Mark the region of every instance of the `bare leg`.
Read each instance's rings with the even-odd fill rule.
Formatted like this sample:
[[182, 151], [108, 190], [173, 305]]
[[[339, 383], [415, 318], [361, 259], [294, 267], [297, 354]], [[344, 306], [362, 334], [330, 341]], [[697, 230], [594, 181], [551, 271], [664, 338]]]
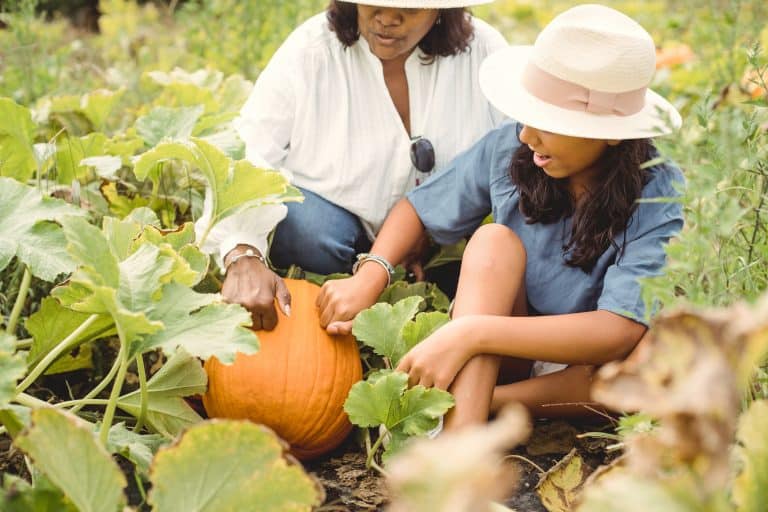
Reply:
[[[524, 287], [526, 256], [523, 244], [514, 232], [503, 225], [489, 224], [479, 228], [471, 238], [464, 253], [453, 312], [453, 318], [469, 314], [522, 315], [527, 314], [526, 297]], [[461, 369], [449, 390], [454, 396], [457, 405], [446, 415], [445, 423], [446, 431], [487, 421], [494, 389], [498, 377], [500, 362], [500, 356], [481, 355], [474, 357]]]
[[503, 406], [512, 402], [519, 402], [526, 406], [534, 417], [586, 417], [595, 415], [594, 410], [605, 411], [604, 407], [590, 400], [590, 390], [595, 367], [579, 365], [569, 367], [553, 373], [524, 380], [510, 384], [496, 386], [494, 390], [491, 411], [498, 412]]

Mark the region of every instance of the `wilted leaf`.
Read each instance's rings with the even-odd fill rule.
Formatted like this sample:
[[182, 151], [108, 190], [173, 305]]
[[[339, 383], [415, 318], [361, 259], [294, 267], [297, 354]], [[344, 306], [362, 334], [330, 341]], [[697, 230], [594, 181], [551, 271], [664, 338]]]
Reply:
[[[148, 397], [147, 423], [156, 431], [170, 438], [174, 437], [190, 426], [203, 420], [186, 402], [182, 397], [205, 393], [207, 382], [207, 377], [199, 361], [183, 351], [177, 351], [147, 383]], [[136, 390], [119, 398], [118, 405], [121, 409], [135, 416], [140, 415], [141, 403], [140, 391]]]
[[71, 272], [75, 264], [65, 250], [65, 238], [60, 228], [52, 223], [43, 221], [60, 221], [66, 216], [77, 216], [84, 215], [83, 211], [57, 199], [44, 197], [35, 189], [22, 184], [12, 179], [0, 177], [0, 270], [4, 269], [13, 258], [17, 257], [28, 266], [33, 275], [47, 281], [53, 281], [59, 274]]
[[768, 401], [760, 400], [752, 403], [749, 409], [740, 417], [737, 435], [738, 444], [735, 451], [740, 464], [740, 471], [733, 485], [733, 498], [739, 512], [750, 512], [760, 510], [768, 503]]
[[243, 421], [208, 421], [190, 428], [175, 446], [159, 450], [151, 471], [152, 487], [149, 500], [155, 512], [236, 512], [256, 509], [260, 512], [292, 512], [309, 511], [323, 501], [323, 491], [306, 474], [300, 465], [289, 462], [284, 458], [285, 446], [271, 431], [262, 426]]
[[549, 512], [567, 512], [571, 511], [576, 502], [577, 497], [585, 480], [590, 475], [590, 470], [578, 454], [576, 449], [572, 449], [567, 455], [541, 477], [536, 489], [542, 503]]
[[[17, 438], [14, 443], [32, 458], [37, 469], [44, 473], [58, 487], [67, 495], [81, 512], [114, 512], [125, 502], [122, 490], [126, 485], [125, 477], [105, 449], [97, 442], [90, 427], [79, 419], [51, 408], [43, 408], [32, 412], [33, 424], [30, 430]], [[73, 461], [76, 461], [76, 470], [73, 470]]]
[[415, 440], [388, 461], [388, 483], [392, 491], [393, 500], [388, 512], [430, 511], [435, 512], [472, 512], [500, 510], [492, 501], [504, 498], [515, 484], [516, 477], [512, 467], [504, 463], [505, 451], [525, 439], [530, 434], [530, 420], [524, 407], [517, 404], [504, 410], [495, 421], [485, 425], [472, 427], [456, 432], [446, 432], [432, 440]]
[[0, 335], [0, 408], [5, 407], [16, 395], [15, 390], [17, 383], [26, 373], [26, 365], [24, 359], [21, 355], [16, 353], [15, 346], [16, 338], [6, 333], [2, 332]]

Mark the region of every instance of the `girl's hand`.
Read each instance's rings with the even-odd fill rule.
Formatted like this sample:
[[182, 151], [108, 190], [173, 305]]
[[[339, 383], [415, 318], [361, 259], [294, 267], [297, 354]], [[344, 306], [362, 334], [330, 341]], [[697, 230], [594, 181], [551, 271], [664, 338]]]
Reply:
[[387, 281], [380, 283], [376, 280], [372, 280], [362, 271], [365, 269], [372, 270], [379, 265], [365, 265], [357, 274], [349, 278], [327, 281], [322, 287], [317, 299], [317, 305], [319, 312], [320, 325], [326, 328], [327, 332], [334, 335], [351, 333], [353, 321], [357, 313], [375, 304]]
[[464, 318], [452, 320], [433, 333], [410, 350], [399, 363], [396, 369], [409, 374], [409, 385], [414, 386], [420, 384], [426, 387], [435, 387], [440, 389], [447, 390], [460, 370], [473, 355], [470, 347], [471, 341], [469, 325]]

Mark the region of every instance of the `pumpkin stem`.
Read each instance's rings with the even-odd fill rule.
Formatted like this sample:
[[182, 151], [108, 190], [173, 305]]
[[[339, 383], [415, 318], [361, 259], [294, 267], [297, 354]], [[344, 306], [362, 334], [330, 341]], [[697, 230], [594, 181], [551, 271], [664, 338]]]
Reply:
[[286, 278], [291, 279], [304, 279], [304, 271], [298, 265], [292, 264], [288, 269], [286, 273]]

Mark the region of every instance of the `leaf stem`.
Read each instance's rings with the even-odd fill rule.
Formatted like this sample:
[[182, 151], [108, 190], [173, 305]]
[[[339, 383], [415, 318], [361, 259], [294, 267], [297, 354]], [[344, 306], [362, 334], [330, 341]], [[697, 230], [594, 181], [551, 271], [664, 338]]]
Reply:
[[52, 407], [52, 404], [46, 402], [26, 393], [20, 392], [14, 397], [13, 401], [17, 403], [33, 409], [37, 409], [45, 407]]
[[6, 326], [6, 334], [14, 335], [16, 328], [19, 319], [29, 291], [32, 276], [27, 265], [24, 266], [24, 272], [18, 293], [16, 299]]
[[138, 377], [139, 375], [140, 393], [140, 410], [134, 430], [134, 432], [139, 433], [143, 426], [147, 415], [149, 396], [148, 391], [146, 371], [143, 359], [140, 353], [136, 358]]
[[83, 407], [89, 405], [99, 405], [103, 406], [108, 404], [109, 400], [105, 399], [83, 398], [61, 402], [54, 404], [54, 408], [66, 408], [71, 406], [75, 406], [68, 412], [75, 413]]
[[99, 435], [100, 441], [105, 447], [108, 439], [108, 435], [117, 407], [117, 403], [127, 371], [130, 360], [128, 356], [126, 347], [127, 341], [123, 339], [122, 330], [118, 327], [119, 334], [121, 345], [118, 355], [118, 359], [120, 363], [118, 370], [106, 408], [103, 419]]
[[[108, 374], [103, 378], [99, 384], [83, 397], [80, 399], [62, 403], [70, 404], [75, 404], [73, 408], [69, 411], [75, 414], [81, 410], [86, 405], [96, 405], [87, 402], [98, 396], [112, 381], [117, 373], [121, 362], [119, 358], [116, 358]], [[63, 404], [61, 403], [56, 405], [60, 406]]]
[[44, 372], [60, 355], [74, 346], [78, 340], [79, 336], [89, 328], [98, 318], [99, 314], [92, 314], [76, 329], [50, 351], [34, 368], [20, 384], [16, 387], [16, 394], [21, 393], [27, 389], [35, 380], [41, 376]]
[[386, 475], [386, 472], [376, 463], [375, 459], [375, 455], [379, 448], [382, 444], [388, 432], [385, 428], [385, 432], [380, 434], [373, 445], [374, 446], [370, 446], [370, 433], [369, 429], [366, 433], [366, 452], [367, 450], [366, 467], [367, 469], [373, 468], [380, 472], [381, 474]]

